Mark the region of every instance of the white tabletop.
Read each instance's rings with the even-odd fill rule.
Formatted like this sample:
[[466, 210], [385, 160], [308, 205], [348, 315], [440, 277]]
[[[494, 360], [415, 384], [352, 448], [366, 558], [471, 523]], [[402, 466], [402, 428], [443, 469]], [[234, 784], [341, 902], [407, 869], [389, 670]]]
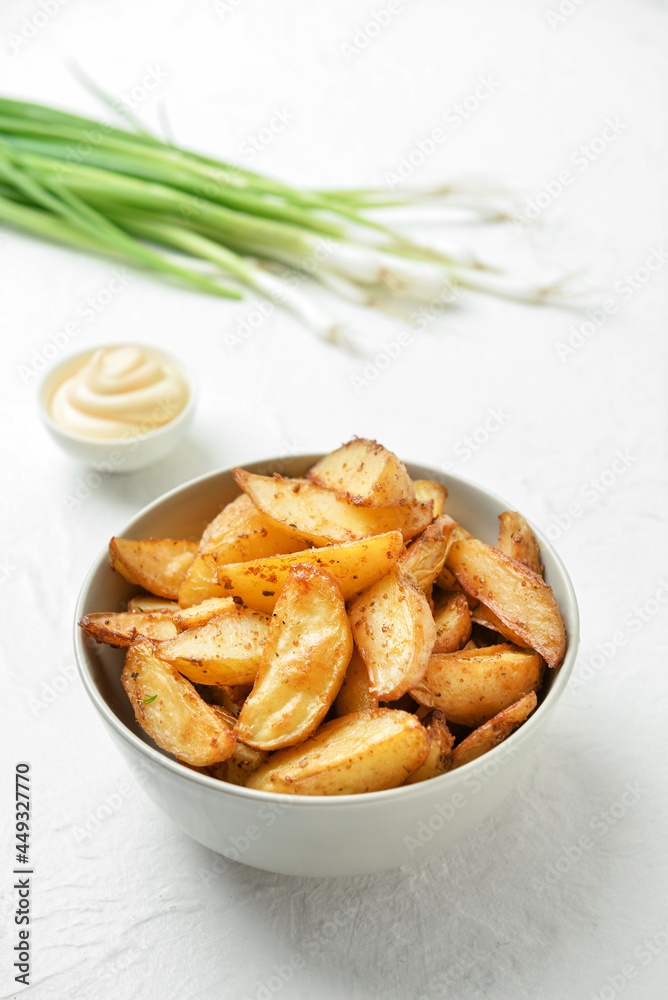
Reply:
[[[32, 765], [32, 998], [283, 998], [338, 1000], [426, 998], [660, 998], [668, 985], [666, 722], [668, 683], [660, 625], [667, 601], [665, 473], [666, 277], [666, 7], [656, 0], [437, 3], [431, 0], [299, 4], [284, 0], [219, 0], [215, 3], [5, 0], [0, 92], [104, 115], [66, 68], [70, 56], [115, 95], [132, 95], [138, 114], [154, 126], [165, 108], [176, 140], [303, 185], [380, 185], [439, 128], [439, 138], [409, 179], [420, 186], [481, 174], [512, 185], [534, 226], [449, 227], [433, 215], [421, 236], [474, 247], [504, 265], [553, 275], [585, 268], [611, 314], [533, 307], [467, 293], [423, 329], [339, 302], [323, 289], [312, 293], [357, 328], [370, 357], [354, 357], [320, 343], [277, 308], [245, 339], [240, 335], [260, 300], [226, 303], [130, 273], [123, 287], [107, 295], [114, 265], [1, 231], [3, 539], [0, 555], [5, 663], [2, 702], [3, 769], [0, 994], [14, 998], [15, 909], [12, 786], [15, 762]], [[379, 875], [341, 880], [300, 880], [231, 864], [221, 876], [207, 879], [212, 854], [179, 832], [146, 798], [111, 745], [74, 672], [71, 636], [74, 600], [91, 560], [136, 511], [168, 489], [210, 470], [273, 455], [333, 448], [354, 434], [375, 437], [408, 459], [452, 469], [504, 495], [553, 539], [574, 580], [583, 617], [582, 648], [574, 679], [539, 754], [503, 806], [445, 857]], [[187, 448], [148, 471], [105, 479], [85, 492], [86, 470], [62, 455], [38, 422], [35, 389], [47, 346], [70, 323], [76, 334], [61, 352], [128, 338], [164, 346], [188, 360], [200, 377], [200, 402]], [[389, 365], [377, 361], [405, 331], [411, 336]]]

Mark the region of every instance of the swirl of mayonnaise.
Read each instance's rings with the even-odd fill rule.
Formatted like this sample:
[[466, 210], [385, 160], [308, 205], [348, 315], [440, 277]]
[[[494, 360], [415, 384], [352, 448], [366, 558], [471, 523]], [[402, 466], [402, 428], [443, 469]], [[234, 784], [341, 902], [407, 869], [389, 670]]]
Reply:
[[125, 345], [98, 349], [83, 363], [82, 367], [58, 386], [51, 399], [49, 410], [50, 417], [60, 428], [82, 437], [98, 439], [116, 439], [148, 433], [174, 419], [185, 408], [189, 393], [186, 381], [161, 353], [142, 346]]

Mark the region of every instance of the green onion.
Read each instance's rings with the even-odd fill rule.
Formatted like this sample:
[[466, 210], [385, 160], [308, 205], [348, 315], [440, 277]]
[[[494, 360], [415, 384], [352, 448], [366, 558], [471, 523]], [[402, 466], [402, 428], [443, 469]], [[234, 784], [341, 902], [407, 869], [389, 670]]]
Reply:
[[251, 171], [163, 142], [134, 122], [134, 131], [34, 103], [0, 98], [0, 223], [88, 252], [107, 254], [175, 280], [190, 288], [237, 299], [244, 285], [293, 310], [320, 338], [346, 344], [339, 326], [297, 287], [267, 270], [273, 262], [314, 277], [335, 293], [355, 302], [382, 307], [383, 300], [431, 301], [459, 286], [528, 302], [562, 301], [568, 290], [565, 282], [544, 285], [518, 280], [481, 262], [466, 249], [437, 250], [417, 243], [373, 217], [374, 210], [438, 203], [457, 210], [464, 209], [482, 221], [509, 219], [503, 192], [478, 184], [454, 184], [437, 190], [389, 191], [374, 189], [303, 191]]

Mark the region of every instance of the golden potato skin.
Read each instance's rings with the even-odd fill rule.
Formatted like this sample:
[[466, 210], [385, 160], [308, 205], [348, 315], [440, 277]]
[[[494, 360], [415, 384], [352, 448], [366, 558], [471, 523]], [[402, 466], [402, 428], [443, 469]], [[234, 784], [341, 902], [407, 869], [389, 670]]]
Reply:
[[313, 732], [327, 713], [342, 683], [353, 649], [352, 636], [341, 591], [337, 583], [326, 571], [313, 564], [298, 564], [291, 567], [276, 604], [255, 683], [240, 712], [234, 732], [241, 741], [259, 750], [270, 750], [298, 744]]
[[237, 468], [233, 473], [238, 486], [246, 492], [261, 511], [285, 529], [316, 546], [342, 543], [398, 530], [406, 541], [419, 533], [433, 520], [433, 502], [422, 504], [415, 501], [384, 507], [367, 507], [356, 505], [341, 495], [304, 480], [260, 476]]
[[429, 753], [430, 744], [427, 732], [414, 715], [398, 710], [381, 708], [356, 713], [332, 720], [319, 728], [313, 736], [297, 746], [271, 754], [267, 761], [256, 770], [247, 783], [248, 788], [298, 795], [329, 795], [356, 794], [397, 787], [424, 762]]
[[452, 538], [453, 529], [457, 527], [453, 519], [446, 515], [441, 515], [432, 522], [406, 549], [399, 559], [399, 565], [406, 571], [412, 574], [420, 588], [426, 593], [438, 577], [443, 567]]
[[195, 605], [185, 608], [178, 608], [172, 615], [175, 626], [179, 632], [205, 624], [211, 619], [229, 611], [234, 611], [235, 604], [232, 597], [211, 597]]
[[157, 745], [191, 766], [204, 767], [226, 759], [234, 752], [236, 741], [229, 728], [212, 706], [207, 705], [187, 680], [180, 675], [176, 669], [158, 658], [150, 641], [140, 640], [129, 646], [121, 679], [133, 707], [137, 721], [144, 731]]
[[127, 606], [128, 612], [135, 612], [169, 614], [179, 610], [178, 602], [156, 597], [145, 592], [136, 595], [129, 600]]
[[566, 643], [565, 630], [559, 609], [552, 590], [540, 577], [525, 566], [478, 539], [470, 538], [455, 541], [448, 552], [446, 564], [454, 573], [460, 586], [468, 595], [478, 600], [494, 613], [502, 623], [521, 639], [523, 644], [537, 651], [551, 667], [556, 667], [563, 659]]
[[298, 563], [310, 563], [319, 566], [328, 572], [338, 583], [346, 600], [385, 575], [396, 562], [403, 549], [401, 532], [390, 532], [385, 534], [340, 545], [308, 549], [302, 552], [236, 564], [223, 565], [218, 568], [218, 577], [223, 593], [239, 597], [246, 606], [266, 614], [272, 614], [278, 595], [285, 583], [290, 567]]
[[452, 750], [451, 761], [451, 769], [455, 769], [483, 755], [505, 740], [531, 713], [537, 705], [537, 698], [535, 692], [531, 692], [503, 710], [470, 734]]
[[538, 575], [542, 576], [543, 568], [539, 546], [532, 529], [524, 517], [517, 512], [504, 512], [499, 516], [500, 528], [497, 546], [501, 552], [522, 563]]
[[431, 656], [424, 680], [409, 693], [420, 704], [441, 710], [448, 721], [473, 728], [478, 727], [523, 696], [539, 689], [542, 679], [543, 662], [538, 654], [505, 644]]
[[305, 543], [283, 530], [263, 514], [246, 494], [242, 494], [226, 506], [205, 529], [199, 544], [198, 554], [202, 555], [212, 552], [218, 552], [218, 562], [238, 562], [296, 551], [306, 547]]
[[111, 567], [129, 582], [141, 586], [155, 596], [174, 600], [178, 600], [179, 588], [197, 550], [197, 543], [186, 540], [164, 539], [146, 539], [136, 540], [113, 537], [109, 544]]
[[472, 626], [472, 620], [467, 599], [463, 593], [454, 591], [440, 591], [435, 595], [433, 614], [436, 627], [436, 638], [432, 652], [437, 653], [453, 652], [464, 647], [470, 638]]
[[436, 777], [450, 770], [451, 762], [451, 755], [454, 739], [448, 728], [445, 716], [439, 710], [431, 710], [421, 720], [422, 724], [426, 730], [430, 741], [430, 748], [428, 756], [420, 767], [410, 775], [405, 784], [413, 784]]
[[396, 567], [352, 601], [349, 607], [349, 616], [356, 645], [368, 669], [372, 690], [380, 700], [391, 701], [398, 699], [422, 679], [426, 671], [436, 635], [436, 628], [427, 599], [412, 578]]
[[156, 655], [172, 665], [195, 684], [235, 686], [253, 682], [259, 669], [265, 644], [269, 634], [269, 620], [264, 616], [232, 602], [232, 608], [200, 625], [180, 632], [176, 637], [155, 645]]
[[334, 707], [336, 714], [340, 717], [360, 711], [379, 708], [377, 696], [371, 687], [367, 668], [357, 648], [355, 647], [348, 665], [342, 685], [335, 700]]
[[393, 506], [415, 501], [415, 490], [405, 465], [396, 455], [374, 440], [359, 438], [354, 439], [323, 458], [307, 472], [307, 478], [317, 485], [339, 493], [355, 504], [361, 506]]
[[84, 632], [98, 642], [121, 648], [127, 648], [138, 638], [161, 640], [170, 638], [177, 634], [172, 615], [157, 613], [125, 612], [116, 613], [95, 613], [82, 617], [78, 623]]
[[418, 502], [424, 503], [433, 502], [433, 516], [435, 519], [439, 517], [444, 513], [444, 509], [448, 494], [447, 488], [443, 485], [434, 481], [428, 480], [415, 480], [413, 484], [415, 493], [415, 497]]

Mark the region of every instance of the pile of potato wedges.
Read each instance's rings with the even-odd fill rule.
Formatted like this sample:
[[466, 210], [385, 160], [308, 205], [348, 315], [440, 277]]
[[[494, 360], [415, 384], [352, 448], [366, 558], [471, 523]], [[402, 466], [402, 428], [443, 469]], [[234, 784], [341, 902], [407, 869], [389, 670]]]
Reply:
[[187, 765], [224, 782], [284, 794], [335, 795], [376, 791], [431, 779], [474, 760], [507, 738], [535, 710], [545, 668], [558, 668], [567, 644], [562, 617], [551, 589], [543, 579], [540, 550], [529, 524], [516, 512], [503, 512], [496, 547], [477, 539], [447, 514], [447, 489], [436, 481], [413, 481], [399, 457], [373, 440], [356, 438], [317, 462], [300, 480], [234, 470], [240, 493], [205, 528], [199, 540], [112, 538], [109, 549], [112, 568], [141, 590], [124, 609], [86, 615], [78, 623], [91, 639], [127, 649], [122, 680], [140, 726], [157, 745]]

